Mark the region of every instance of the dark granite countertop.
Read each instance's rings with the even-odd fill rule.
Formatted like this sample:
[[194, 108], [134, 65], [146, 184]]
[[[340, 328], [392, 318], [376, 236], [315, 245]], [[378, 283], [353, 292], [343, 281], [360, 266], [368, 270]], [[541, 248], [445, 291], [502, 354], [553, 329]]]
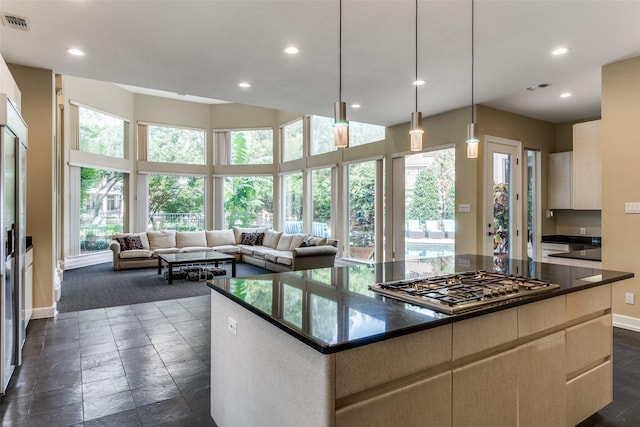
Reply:
[[547, 255], [550, 257], [555, 257], [577, 259], [591, 261], [601, 261], [601, 248], [592, 248], [590, 249], [585, 249]]
[[542, 237], [542, 243], [564, 243], [571, 244], [573, 250], [586, 249], [593, 247], [601, 247], [601, 237], [597, 236], [584, 236], [562, 235], [547, 235]]
[[[207, 283], [213, 290], [236, 302], [260, 317], [318, 351], [328, 354], [396, 337], [509, 308], [633, 277], [633, 273], [505, 259], [495, 263], [493, 257], [470, 255], [457, 256], [318, 269], [227, 279], [213, 280]], [[368, 285], [379, 282], [445, 274], [474, 270], [482, 270], [523, 276], [558, 283], [559, 288], [540, 294], [512, 299], [472, 311], [449, 315], [418, 306], [383, 297], [369, 290]]]

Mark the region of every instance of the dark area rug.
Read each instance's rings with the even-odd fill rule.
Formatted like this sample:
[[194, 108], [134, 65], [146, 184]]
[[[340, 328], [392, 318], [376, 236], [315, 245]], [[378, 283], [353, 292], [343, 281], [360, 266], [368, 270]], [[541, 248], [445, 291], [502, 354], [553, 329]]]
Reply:
[[[85, 267], [65, 271], [61, 287], [61, 296], [56, 309], [61, 313], [141, 303], [205, 295], [209, 294], [210, 290], [205, 281], [173, 280], [173, 284], [169, 285], [162, 275], [157, 275], [157, 268], [147, 268], [127, 270], [113, 271], [111, 262]], [[236, 277], [241, 277], [271, 273], [270, 271], [249, 264], [237, 263]], [[230, 277], [228, 275], [215, 277], [221, 278]]]

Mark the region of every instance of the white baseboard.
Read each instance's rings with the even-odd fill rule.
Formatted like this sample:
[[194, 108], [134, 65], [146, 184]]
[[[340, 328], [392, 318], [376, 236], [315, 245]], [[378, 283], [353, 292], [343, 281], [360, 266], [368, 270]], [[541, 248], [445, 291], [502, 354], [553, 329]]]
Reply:
[[612, 319], [613, 326], [618, 327], [629, 330], [640, 332], [640, 319], [638, 318], [621, 315], [617, 314], [613, 314]]
[[108, 262], [112, 261], [113, 257], [113, 254], [111, 250], [105, 250], [107, 251], [95, 252], [97, 253], [86, 254], [74, 257], [69, 257], [64, 260], [64, 269], [67, 270]]
[[55, 316], [57, 312], [55, 304], [54, 306], [49, 307], [35, 308], [33, 309], [31, 319], [36, 319], [51, 318], [55, 317]]

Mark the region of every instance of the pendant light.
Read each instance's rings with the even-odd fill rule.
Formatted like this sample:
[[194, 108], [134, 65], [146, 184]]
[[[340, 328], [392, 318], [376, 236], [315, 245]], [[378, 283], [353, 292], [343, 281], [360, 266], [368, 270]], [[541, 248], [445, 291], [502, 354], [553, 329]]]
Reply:
[[416, 0], [415, 3], [415, 79], [414, 83], [415, 87], [415, 111], [411, 113], [410, 147], [410, 151], [422, 151], [422, 137], [424, 132], [422, 126], [422, 114], [418, 110], [418, 0]]
[[471, 3], [471, 72], [471, 122], [467, 126], [467, 158], [478, 158], [478, 148], [479, 140], [476, 135], [475, 111], [474, 98], [474, 60], [475, 62], [474, 52], [474, 0], [472, 0]]
[[348, 148], [349, 134], [348, 129], [349, 123], [346, 117], [346, 103], [342, 101], [342, 0], [340, 0], [339, 3], [339, 101], [334, 104], [334, 116], [335, 120], [333, 125], [334, 131], [334, 141], [336, 148]]

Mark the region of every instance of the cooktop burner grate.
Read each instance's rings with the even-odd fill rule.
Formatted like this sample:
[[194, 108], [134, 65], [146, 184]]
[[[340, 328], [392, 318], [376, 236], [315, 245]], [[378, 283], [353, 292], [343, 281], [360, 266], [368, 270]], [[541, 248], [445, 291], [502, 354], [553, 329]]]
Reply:
[[478, 270], [441, 276], [427, 277], [386, 282], [370, 285], [371, 290], [386, 296], [430, 308], [446, 313], [451, 314], [520, 297], [548, 291], [559, 287], [559, 285], [541, 280]]

